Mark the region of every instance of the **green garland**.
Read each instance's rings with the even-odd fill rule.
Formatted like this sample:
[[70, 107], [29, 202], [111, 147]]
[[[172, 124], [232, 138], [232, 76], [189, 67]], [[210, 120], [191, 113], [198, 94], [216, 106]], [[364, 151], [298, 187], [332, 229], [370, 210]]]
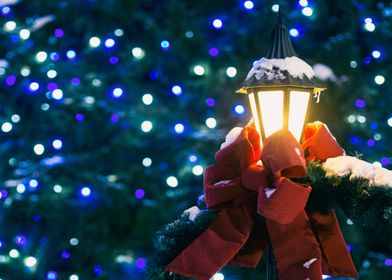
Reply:
[[[350, 179], [350, 175], [342, 176], [335, 176], [327, 177], [321, 164], [317, 162], [310, 162], [307, 167], [307, 173], [304, 178], [296, 180], [298, 182], [311, 185], [313, 189], [308, 200], [306, 207], [307, 211], [314, 212], [327, 213], [333, 209], [340, 208], [354, 223], [371, 228], [392, 228], [392, 187], [380, 186], [370, 186], [368, 180], [360, 178], [356, 178]], [[180, 218], [173, 222], [165, 226], [157, 232], [155, 243], [155, 254], [149, 263], [148, 279], [176, 280], [189, 279], [172, 273], [164, 272], [165, 267], [182, 251], [206, 229], [208, 228], [217, 216], [218, 212], [214, 210], [203, 210], [194, 221], [190, 221], [187, 214], [182, 214]]]

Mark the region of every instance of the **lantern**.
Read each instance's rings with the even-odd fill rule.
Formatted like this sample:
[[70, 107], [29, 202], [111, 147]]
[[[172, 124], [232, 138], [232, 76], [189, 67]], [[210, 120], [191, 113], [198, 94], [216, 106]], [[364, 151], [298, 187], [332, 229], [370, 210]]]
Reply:
[[298, 141], [300, 141], [310, 104], [312, 95], [316, 97], [325, 89], [319, 82], [314, 73], [313, 69], [304, 61], [298, 58], [294, 50], [286, 27], [283, 23], [281, 14], [279, 10], [277, 22], [273, 30], [267, 55], [254, 63], [240, 89], [235, 92], [248, 95], [251, 110], [255, 126], [260, 135], [262, 140], [277, 131], [282, 129], [289, 130]]

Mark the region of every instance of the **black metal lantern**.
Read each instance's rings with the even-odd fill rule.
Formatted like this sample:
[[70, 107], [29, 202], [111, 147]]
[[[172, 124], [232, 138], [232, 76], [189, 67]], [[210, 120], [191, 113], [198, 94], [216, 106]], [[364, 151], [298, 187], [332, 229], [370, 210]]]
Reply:
[[277, 22], [272, 33], [270, 45], [266, 57], [255, 62], [241, 88], [235, 92], [238, 93], [247, 94], [249, 99], [251, 111], [256, 128], [260, 135], [262, 140], [277, 131], [283, 129], [289, 130], [298, 141], [301, 139], [310, 103], [310, 98], [313, 93], [316, 97], [326, 88], [321, 85], [315, 76], [311, 67], [305, 62], [297, 57], [292, 45], [291, 40], [286, 27], [283, 23], [281, 13], [278, 12]]

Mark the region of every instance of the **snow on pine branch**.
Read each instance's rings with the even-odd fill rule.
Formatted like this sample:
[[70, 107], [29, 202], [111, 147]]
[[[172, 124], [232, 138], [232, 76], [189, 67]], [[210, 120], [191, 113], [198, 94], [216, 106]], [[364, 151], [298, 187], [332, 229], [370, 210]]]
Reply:
[[387, 169], [376, 166], [368, 162], [359, 159], [355, 157], [347, 156], [341, 156], [334, 158], [330, 158], [322, 165], [327, 177], [336, 175], [341, 176], [350, 175], [350, 179], [357, 178], [363, 178], [369, 180], [369, 184], [372, 186], [387, 186], [392, 187], [392, 171]]

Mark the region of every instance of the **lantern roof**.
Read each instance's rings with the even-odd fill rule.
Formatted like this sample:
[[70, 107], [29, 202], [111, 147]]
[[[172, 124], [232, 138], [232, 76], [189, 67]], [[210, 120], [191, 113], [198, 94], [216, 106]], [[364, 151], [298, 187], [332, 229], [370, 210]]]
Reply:
[[276, 87], [289, 86], [313, 89], [316, 94], [327, 88], [317, 79], [311, 66], [297, 56], [292, 44], [287, 28], [283, 22], [281, 11], [279, 10], [276, 23], [271, 35], [271, 39], [266, 56], [255, 62], [238, 92], [236, 93], [247, 93], [247, 89], [261, 87]]

